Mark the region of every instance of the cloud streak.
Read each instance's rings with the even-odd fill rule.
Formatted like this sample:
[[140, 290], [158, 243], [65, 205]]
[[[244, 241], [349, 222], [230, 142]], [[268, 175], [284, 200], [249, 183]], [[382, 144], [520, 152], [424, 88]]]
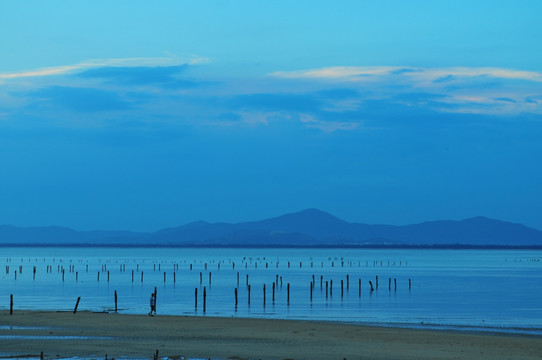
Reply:
[[[419, 119], [435, 118], [441, 120], [443, 116], [469, 114], [502, 116], [528, 114], [542, 115], [542, 93], [539, 80], [541, 75], [535, 72], [492, 68], [420, 68], [399, 66], [337, 67], [257, 75], [242, 79], [216, 75], [216, 69], [200, 67], [198, 71], [191, 71], [190, 63], [171, 58], [114, 59], [101, 62], [88, 62], [66, 67], [50, 68], [46, 74], [64, 74], [43, 79], [36, 78], [23, 81], [8, 81], [0, 89], [0, 108], [6, 108], [4, 119], [14, 119], [19, 115], [31, 114], [48, 118], [52, 122], [72, 122], [74, 118], [86, 120], [85, 124], [105, 126], [111, 121], [123, 122], [140, 116], [151, 122], [169, 124], [173, 126], [201, 126], [256, 127], [282, 123], [329, 132], [342, 131], [363, 131], [384, 127], [403, 126]], [[192, 63], [204, 61], [198, 57]], [[189, 68], [190, 79], [185, 78]], [[21, 77], [31, 75], [20, 73]]]
[[102, 79], [111, 84], [128, 86], [137, 85], [156, 85], [169, 88], [188, 88], [196, 86], [195, 82], [179, 78], [178, 75], [183, 72], [190, 65], [184, 64], [183, 65], [148, 67], [150, 66], [118, 67], [103, 67], [87, 70], [78, 74], [78, 77], [92, 79]]
[[491, 77], [496, 78], [542, 82], [542, 73], [538, 72], [509, 69], [485, 67], [477, 68], [461, 67], [439, 68], [424, 68], [410, 67], [388, 66], [369, 66], [365, 67], [327, 67], [314, 69], [295, 71], [280, 71], [269, 74], [269, 76], [292, 79], [329, 79], [355, 81], [365, 80], [372, 77], [381, 76], [394, 76], [407, 77], [417, 81], [433, 81], [452, 80], [459, 77]]
[[73, 73], [84, 70], [97, 68], [112, 67], [145, 67], [191, 65], [210, 62], [208, 58], [200, 57], [185, 58], [171, 57], [148, 57], [144, 58], [130, 58], [102, 59], [90, 60], [76, 64], [36, 69], [25, 71], [9, 73], [0, 73], [0, 79], [10, 79], [34, 77], [52, 76]]
[[[369, 67], [332, 67], [295, 71], [270, 73], [268, 76], [286, 81], [299, 82], [310, 80], [330, 87], [339, 86], [346, 86], [363, 91], [371, 90], [371, 94], [359, 98], [369, 99], [386, 100], [391, 104], [400, 103], [411, 108], [415, 107], [443, 113], [464, 113], [502, 115], [517, 115], [523, 113], [542, 114], [542, 105], [532, 99], [541, 97], [542, 72], [486, 67], [463, 67], [433, 68], [390, 66], [371, 66]], [[417, 93], [431, 94], [429, 101], [413, 101]]]

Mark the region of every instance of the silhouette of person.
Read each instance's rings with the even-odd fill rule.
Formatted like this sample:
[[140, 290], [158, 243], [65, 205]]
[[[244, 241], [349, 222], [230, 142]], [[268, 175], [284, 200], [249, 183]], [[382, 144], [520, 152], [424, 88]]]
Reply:
[[156, 298], [154, 293], [151, 293], [150, 302], [150, 310], [149, 315], [152, 316], [153, 316], [153, 313], [156, 314]]

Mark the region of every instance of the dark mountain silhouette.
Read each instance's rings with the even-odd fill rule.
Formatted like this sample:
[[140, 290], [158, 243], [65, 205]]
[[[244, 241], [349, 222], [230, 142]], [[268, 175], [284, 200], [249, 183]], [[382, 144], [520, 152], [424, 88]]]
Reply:
[[0, 226], [0, 244], [4, 244], [8, 243], [15, 244], [60, 244], [109, 243], [128, 244], [133, 240], [138, 240], [149, 237], [146, 234], [126, 231], [103, 231], [99, 230], [91, 231], [77, 231], [69, 228], [56, 226], [44, 227], [31, 227], [25, 228], [6, 225]]
[[152, 233], [142, 233], [123, 231], [76, 231], [68, 228], [56, 227], [44, 227], [22, 228], [10, 226], [0, 226], [0, 244], [24, 244], [125, 245], [186, 246], [367, 246], [472, 246], [476, 247], [495, 246], [515, 246], [542, 247], [542, 232], [522, 225], [482, 217], [478, 217], [457, 221], [434, 221], [404, 226], [374, 225], [347, 222], [318, 209], [308, 209], [302, 211], [259, 221], [247, 222], [234, 224], [199, 221], [176, 227], [168, 228]]

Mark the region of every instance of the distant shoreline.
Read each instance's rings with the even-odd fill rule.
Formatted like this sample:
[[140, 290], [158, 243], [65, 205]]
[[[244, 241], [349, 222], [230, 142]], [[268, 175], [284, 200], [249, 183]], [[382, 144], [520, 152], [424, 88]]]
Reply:
[[187, 244], [117, 244], [113, 243], [109, 244], [98, 244], [84, 243], [80, 244], [74, 243], [53, 243], [49, 244], [39, 243], [27, 243], [23, 244], [11, 243], [0, 243], [0, 248], [14, 247], [19, 248], [35, 247], [50, 248], [57, 248], [61, 247], [68, 248], [203, 248], [217, 248], [262, 249], [394, 249], [401, 250], [399, 249], [454, 250], [542, 250], [542, 245], [537, 246], [533, 245], [468, 245], [464, 244], [432, 245], [355, 245], [351, 244], [341, 245], [286, 245], [282, 244], [274, 245], [254, 245], [232, 244], [219, 244], [209, 245]]

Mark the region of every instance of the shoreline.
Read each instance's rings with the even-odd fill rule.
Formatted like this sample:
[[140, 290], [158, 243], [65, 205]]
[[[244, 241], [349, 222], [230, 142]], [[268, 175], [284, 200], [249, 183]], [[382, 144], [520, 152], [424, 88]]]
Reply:
[[0, 243], [0, 248], [122, 248], [143, 248], [204, 249], [302, 249], [341, 249], [394, 250], [498, 250], [542, 250], [542, 245], [487, 245], [465, 244], [309, 244], [305, 245], [299, 244], [236, 244], [180, 244], [162, 243], [158, 244], [150, 243], [142, 243], [138, 244], [126, 243]]
[[7, 310], [0, 310], [0, 356], [39, 355], [42, 351], [46, 358], [75, 357], [90, 358], [103, 358], [107, 353], [109, 357], [152, 358], [155, 351], [159, 349], [159, 357], [180, 358], [251, 359], [483, 359], [542, 359], [542, 338], [538, 335], [514, 334], [405, 328], [361, 325], [315, 321], [195, 316], [161, 315], [155, 316], [89, 312], [83, 311], [74, 314], [70, 312], [35, 311], [18, 310], [11, 316]]

